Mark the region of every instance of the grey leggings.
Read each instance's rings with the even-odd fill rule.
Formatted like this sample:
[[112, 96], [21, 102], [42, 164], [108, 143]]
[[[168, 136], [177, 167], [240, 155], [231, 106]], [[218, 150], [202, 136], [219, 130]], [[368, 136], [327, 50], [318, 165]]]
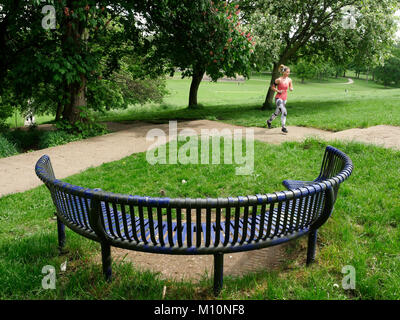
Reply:
[[268, 121], [268, 122], [272, 122], [281, 112], [281, 121], [282, 127], [285, 127], [286, 121], [287, 112], [286, 107], [286, 100], [278, 99], [276, 99], [276, 107], [277, 105], [275, 112], [273, 113]]

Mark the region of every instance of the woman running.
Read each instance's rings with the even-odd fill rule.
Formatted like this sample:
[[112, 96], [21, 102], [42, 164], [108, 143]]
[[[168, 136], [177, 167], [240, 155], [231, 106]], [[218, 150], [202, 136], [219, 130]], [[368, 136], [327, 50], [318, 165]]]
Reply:
[[280, 78], [276, 79], [274, 83], [271, 88], [277, 93], [275, 97], [276, 107], [275, 111], [267, 122], [267, 125], [270, 130], [271, 126], [271, 122], [281, 113], [282, 132], [287, 133], [288, 131], [286, 128], [286, 120], [287, 112], [286, 108], [287, 94], [288, 87], [292, 92], [293, 90], [292, 80], [289, 78], [290, 72], [290, 68], [286, 66], [282, 65], [278, 68], [282, 75]]

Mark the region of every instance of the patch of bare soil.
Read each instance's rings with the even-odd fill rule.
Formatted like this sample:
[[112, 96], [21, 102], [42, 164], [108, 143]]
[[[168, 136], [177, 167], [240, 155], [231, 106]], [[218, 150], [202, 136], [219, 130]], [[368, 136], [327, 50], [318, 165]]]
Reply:
[[[173, 279], [178, 281], [183, 280], [197, 281], [205, 277], [213, 277], [213, 255], [174, 255], [147, 253], [116, 248], [112, 248], [112, 257], [118, 261], [127, 261], [132, 262], [133, 266], [141, 270], [148, 270], [159, 273], [162, 279]], [[285, 245], [271, 247], [257, 250], [228, 254], [224, 254], [224, 276], [242, 276], [250, 272], [255, 272], [263, 270], [276, 270], [286, 259]]]

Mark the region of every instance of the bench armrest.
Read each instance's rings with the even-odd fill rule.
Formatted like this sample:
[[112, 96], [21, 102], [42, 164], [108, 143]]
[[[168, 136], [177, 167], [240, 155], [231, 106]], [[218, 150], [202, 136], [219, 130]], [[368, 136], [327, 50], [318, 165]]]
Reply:
[[288, 190], [293, 189], [295, 189], [303, 187], [307, 185], [309, 185], [315, 183], [315, 181], [309, 181], [291, 180], [284, 180], [282, 183]]

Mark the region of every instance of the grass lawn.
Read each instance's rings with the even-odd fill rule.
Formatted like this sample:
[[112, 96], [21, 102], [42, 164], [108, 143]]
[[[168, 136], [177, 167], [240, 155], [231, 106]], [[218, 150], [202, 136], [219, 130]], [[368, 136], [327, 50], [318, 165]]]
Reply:
[[[293, 241], [288, 249], [289, 260], [282, 265], [278, 271], [247, 274], [240, 278], [225, 277], [221, 298], [226, 299], [400, 299], [400, 186], [398, 182], [400, 163], [400, 152], [361, 144], [340, 142], [331, 144], [347, 153], [353, 160], [355, 167], [353, 174], [341, 187], [333, 215], [321, 229], [319, 235], [316, 263], [309, 268], [305, 268], [306, 238]], [[132, 263], [124, 261], [113, 261], [114, 279], [110, 285], [103, 280], [99, 255], [100, 245], [84, 238], [71, 231], [67, 231], [68, 255], [58, 256], [56, 222], [52, 219], [54, 210], [48, 190], [42, 186], [29, 191], [0, 198], [0, 299], [161, 299], [163, 287], [167, 285], [166, 299], [197, 299], [212, 298], [212, 279], [205, 278], [198, 283], [161, 280], [158, 275], [150, 272], [139, 272]], [[150, 166], [145, 159], [145, 154], [136, 154], [69, 177], [66, 181], [90, 187], [100, 187], [105, 190], [133, 194], [158, 196], [161, 188], [167, 191], [167, 197], [186, 196], [194, 197], [242, 195], [282, 190], [281, 181], [287, 178], [307, 180], [317, 177], [326, 144], [315, 140], [308, 140], [303, 143], [285, 143], [278, 146], [255, 142], [255, 173], [251, 176], [236, 176], [234, 165], [168, 165]], [[56, 265], [57, 285], [56, 290], [43, 290], [40, 284], [44, 275], [40, 272], [45, 265]], [[341, 269], [347, 265], [355, 266], [356, 274], [356, 290], [342, 290], [341, 283], [343, 276]], [[59, 265], [68, 259], [67, 270], [61, 273]], [[188, 180], [183, 186], [182, 179]]]
[[[381, 124], [400, 125], [400, 89], [394, 88], [386, 88], [373, 82], [354, 79], [354, 85], [345, 85], [347, 78], [330, 79], [321, 81], [307, 81], [303, 85], [299, 79], [293, 78], [295, 91], [289, 93], [287, 108], [288, 112], [287, 125], [306, 126], [335, 131], [339, 131], [352, 128], [363, 128]], [[133, 120], [156, 121], [166, 121], [170, 119], [202, 119], [219, 120], [234, 124], [246, 126], [265, 126], [265, 121], [272, 115], [273, 110], [260, 111], [260, 107], [264, 102], [269, 79], [257, 77], [240, 84], [229, 82], [219, 82], [215, 83], [204, 81], [200, 84], [198, 100], [202, 107], [188, 111], [187, 106], [190, 83], [190, 79], [181, 79], [176, 76], [167, 80], [167, 88], [169, 92], [162, 104], [148, 104], [141, 106], [133, 106], [125, 110], [114, 110], [98, 116], [101, 121], [129, 121]], [[37, 116], [37, 123], [43, 123], [51, 121], [54, 117], [49, 115]], [[15, 127], [15, 117], [7, 119], [11, 127]], [[24, 125], [22, 118], [17, 117], [18, 126]], [[274, 122], [274, 126], [280, 126], [279, 118]]]
[[[288, 112], [287, 125], [306, 126], [335, 131], [339, 131], [352, 128], [362, 128], [381, 124], [400, 125], [400, 89], [386, 88], [375, 83], [362, 80], [354, 80], [354, 84], [346, 85], [347, 78], [331, 79], [323, 81], [307, 82], [303, 84], [298, 79], [293, 78], [295, 91], [289, 93], [287, 108]], [[202, 119], [219, 120], [234, 124], [246, 126], [265, 126], [265, 122], [273, 112], [272, 110], [261, 111], [260, 107], [264, 101], [269, 80], [253, 79], [240, 84], [229, 82], [223, 82], [213, 83], [204, 81], [200, 86], [198, 100], [202, 104], [200, 108], [190, 110], [186, 109], [190, 84], [190, 80], [176, 78], [167, 80], [169, 94], [161, 105], [150, 104], [143, 106], [135, 106], [123, 111], [112, 111], [99, 118], [105, 121], [139, 120], [152, 121], [164, 121], [168, 119]], [[273, 125], [280, 126], [280, 120], [276, 119]]]
[[[321, 81], [307, 81], [302, 84], [300, 80], [294, 77], [293, 80], [295, 91], [289, 93], [287, 108], [288, 112], [287, 125], [313, 127], [327, 130], [338, 131], [354, 128], [364, 128], [380, 124], [400, 126], [400, 89], [394, 88], [386, 88], [371, 81], [354, 79], [354, 84], [346, 85], [347, 78], [333, 78]], [[232, 82], [212, 82], [204, 81], [200, 84], [198, 99], [201, 106], [193, 110], [188, 110], [187, 106], [190, 83], [190, 79], [181, 79], [176, 76], [167, 80], [167, 88], [169, 92], [162, 104], [148, 104], [141, 106], [133, 106], [125, 110], [115, 110], [99, 115], [99, 121], [129, 121], [136, 120], [165, 122], [170, 119], [201, 119], [218, 120], [238, 125], [263, 127], [274, 110], [261, 111], [260, 107], [264, 102], [269, 79], [257, 77], [239, 84]], [[7, 120], [11, 127], [23, 125], [23, 119], [18, 115]], [[43, 115], [36, 118], [38, 124], [50, 122], [54, 117], [50, 115]], [[274, 122], [274, 126], [280, 126], [279, 118]]]

